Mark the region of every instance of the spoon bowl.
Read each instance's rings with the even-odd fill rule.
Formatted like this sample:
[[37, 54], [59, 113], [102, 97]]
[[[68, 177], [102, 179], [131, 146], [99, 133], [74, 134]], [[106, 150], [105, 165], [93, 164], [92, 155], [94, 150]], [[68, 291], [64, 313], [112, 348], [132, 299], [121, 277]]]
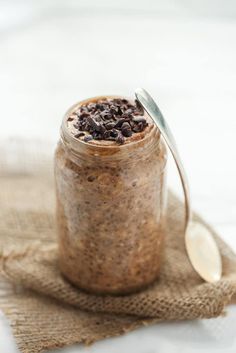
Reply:
[[220, 253], [214, 238], [211, 233], [207, 228], [207, 227], [198, 222], [190, 220], [185, 231], [185, 244], [188, 255], [193, 267], [198, 274], [206, 281], [212, 283], [220, 280], [222, 272], [222, 266]]

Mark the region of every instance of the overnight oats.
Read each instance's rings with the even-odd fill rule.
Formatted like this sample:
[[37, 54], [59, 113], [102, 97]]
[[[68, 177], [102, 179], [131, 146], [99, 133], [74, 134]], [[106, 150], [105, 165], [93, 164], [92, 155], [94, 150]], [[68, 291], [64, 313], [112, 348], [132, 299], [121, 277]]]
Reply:
[[57, 200], [57, 223], [59, 238], [59, 263], [61, 271], [67, 279], [77, 286], [87, 291], [97, 293], [124, 294], [139, 290], [152, 283], [158, 277], [162, 252], [163, 238], [165, 233], [166, 173], [166, 147], [160, 138], [160, 134], [152, 121], [136, 102], [120, 97], [112, 97], [108, 96], [94, 98], [83, 101], [73, 106], [64, 117], [61, 129], [61, 139], [57, 147], [55, 155], [55, 173]]

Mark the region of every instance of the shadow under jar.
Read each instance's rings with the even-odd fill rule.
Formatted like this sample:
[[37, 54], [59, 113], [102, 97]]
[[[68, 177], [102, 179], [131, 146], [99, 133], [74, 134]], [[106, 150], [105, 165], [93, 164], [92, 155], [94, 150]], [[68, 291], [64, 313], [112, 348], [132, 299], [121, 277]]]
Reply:
[[[97, 97], [79, 103], [72, 107], [65, 115], [61, 129], [61, 139], [58, 144], [55, 154], [55, 173], [57, 204], [57, 226], [59, 238], [59, 263], [61, 271], [70, 282], [87, 291], [95, 293], [122, 294], [134, 292], [146, 287], [158, 277], [162, 252], [163, 238], [165, 233], [166, 189], [166, 149], [159, 132], [150, 119], [146, 116], [148, 124], [145, 130], [126, 139], [124, 143], [120, 145], [113, 141], [92, 141], [86, 142], [74, 136], [68, 125], [68, 119], [80, 106], [99, 101], [104, 97]], [[115, 97], [106, 97], [110, 99]]]

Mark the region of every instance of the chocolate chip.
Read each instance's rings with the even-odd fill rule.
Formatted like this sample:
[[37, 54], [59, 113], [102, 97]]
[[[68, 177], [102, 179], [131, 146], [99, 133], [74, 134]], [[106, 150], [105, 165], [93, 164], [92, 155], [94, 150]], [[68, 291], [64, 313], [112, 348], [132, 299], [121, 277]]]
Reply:
[[125, 121], [125, 119], [123, 118], [121, 118], [116, 122], [114, 127], [116, 128], [120, 128]]
[[125, 111], [125, 114], [129, 115], [132, 114], [133, 110], [131, 109], [129, 109]]
[[81, 132], [77, 134], [73, 137], [77, 138], [81, 137], [85, 135], [85, 133]]
[[102, 139], [102, 135], [98, 132], [94, 131], [93, 133], [92, 131], [92, 135], [95, 140], [101, 140]]
[[129, 137], [133, 134], [132, 133], [131, 127], [128, 122], [124, 122], [122, 125], [121, 129], [123, 136], [128, 137]]
[[123, 144], [125, 140], [124, 136], [123, 136], [120, 132], [116, 138], [116, 142], [120, 144]]
[[133, 127], [133, 131], [137, 133], [140, 132], [140, 128], [138, 124], [137, 124]]
[[122, 124], [121, 128], [124, 129], [130, 129], [131, 128], [129, 123], [126, 121]]
[[102, 134], [106, 131], [106, 127], [105, 129], [104, 125], [100, 124], [99, 132]]
[[113, 129], [116, 125], [116, 123], [114, 122], [109, 122], [105, 124], [105, 128], [108, 130], [109, 130]]
[[143, 122], [139, 122], [141, 123], [136, 124], [133, 129], [134, 132], [139, 132], [143, 131], [146, 125], [147, 124]]
[[110, 108], [110, 112], [113, 114], [117, 114], [118, 112], [118, 107], [114, 105], [111, 105]]
[[73, 121], [74, 119], [74, 117], [70, 117], [66, 120], [69, 121]]
[[93, 136], [89, 135], [86, 135], [84, 138], [85, 143], [86, 142], [90, 142], [89, 141], [93, 140]]
[[129, 122], [131, 120], [132, 116], [130, 116], [124, 113], [122, 116], [123, 119], [126, 119], [124, 120]]
[[115, 138], [116, 137], [118, 136], [118, 131], [116, 129], [112, 129], [110, 135], [110, 136]]
[[82, 112], [79, 117], [81, 118], [79, 119], [83, 119], [89, 116], [90, 114], [87, 112]]
[[90, 117], [88, 117], [87, 120], [90, 125], [94, 130], [99, 131], [100, 127], [100, 125], [94, 118]]
[[132, 131], [133, 129], [135, 125], [136, 124], [132, 121], [129, 121], [129, 125], [130, 124]]
[[96, 109], [98, 110], [102, 110], [103, 106], [102, 104], [96, 103]]
[[133, 117], [132, 121], [133, 120], [134, 122], [141, 123], [139, 122], [145, 123], [146, 121], [146, 119], [144, 117], [138, 116], [137, 117]]
[[102, 120], [102, 116], [101, 118], [100, 114], [96, 114], [95, 116], [94, 114], [94, 118], [97, 122], [101, 122]]
[[108, 120], [112, 118], [112, 114], [106, 110], [105, 110], [100, 114], [103, 119]]
[[127, 105], [128, 107], [129, 108], [133, 110], [135, 108], [133, 104], [130, 104], [129, 101]]
[[110, 132], [112, 131], [108, 130], [106, 131], [105, 131], [103, 135], [104, 137], [104, 139], [109, 139], [110, 137]]
[[132, 130], [130, 129], [122, 129], [122, 132], [123, 136], [128, 137], [132, 136]]

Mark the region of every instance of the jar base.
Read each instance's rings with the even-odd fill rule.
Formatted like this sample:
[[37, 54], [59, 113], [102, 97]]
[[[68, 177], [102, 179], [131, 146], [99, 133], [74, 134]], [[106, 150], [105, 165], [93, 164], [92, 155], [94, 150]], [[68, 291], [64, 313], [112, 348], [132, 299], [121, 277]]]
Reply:
[[134, 294], [140, 292], [149, 288], [154, 282], [158, 280], [160, 272], [160, 265], [156, 268], [156, 272], [151, 276], [145, 282], [139, 283], [115, 286], [111, 287], [106, 286], [106, 288], [95, 284], [91, 285], [91, 281], [89, 281], [90, 284], [84, 284], [78, 280], [78, 275], [73, 275], [73, 271], [68, 271], [62, 263], [59, 263], [60, 271], [64, 278], [77, 288], [89, 294], [96, 295], [111, 295], [118, 296]]

